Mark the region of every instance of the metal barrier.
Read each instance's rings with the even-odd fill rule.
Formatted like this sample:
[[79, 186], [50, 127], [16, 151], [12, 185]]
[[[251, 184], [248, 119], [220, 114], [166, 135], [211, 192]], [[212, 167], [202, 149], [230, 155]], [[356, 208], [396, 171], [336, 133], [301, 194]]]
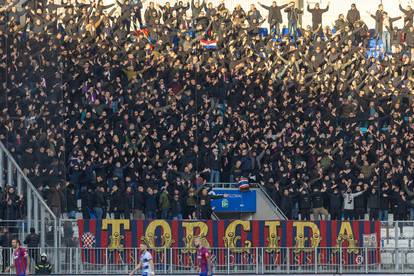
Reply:
[[[57, 249], [58, 235], [58, 223], [55, 214], [53, 213], [37, 190], [26, 176], [10, 153], [0, 141], [0, 187], [4, 188], [6, 184], [15, 187], [19, 195], [23, 195], [26, 207], [25, 210], [25, 220], [24, 227], [21, 228], [22, 236], [29, 233], [29, 229], [34, 226], [36, 232], [40, 234], [40, 244], [42, 247], [49, 246]], [[20, 221], [14, 221], [17, 223]]]
[[[414, 250], [407, 248], [382, 249], [376, 248], [243, 248], [243, 250], [236, 250], [229, 248], [211, 248], [210, 251], [215, 274], [320, 274], [326, 273], [337, 274], [356, 273], [360, 274], [373, 273], [414, 273]], [[38, 260], [41, 253], [46, 253], [51, 263], [59, 264], [52, 269], [54, 274], [97, 274], [101, 275], [112, 274], [128, 274], [134, 267], [139, 257], [140, 253], [138, 248], [122, 248], [118, 249], [100, 248], [59, 248], [56, 255], [53, 248], [46, 248], [28, 249], [32, 260]], [[196, 250], [189, 248], [158, 248], [149, 250], [153, 256], [156, 274], [193, 274], [197, 272], [196, 255]], [[12, 249], [0, 249], [2, 267], [8, 266], [11, 261]], [[31, 269], [33, 273], [35, 261], [32, 261]]]
[[[209, 187], [216, 188], [224, 189], [233, 188], [238, 188], [238, 183], [232, 182], [219, 182], [215, 183], [211, 182], [207, 182], [205, 185]], [[250, 187], [253, 188], [258, 188], [261, 186], [257, 183], [249, 183]]]

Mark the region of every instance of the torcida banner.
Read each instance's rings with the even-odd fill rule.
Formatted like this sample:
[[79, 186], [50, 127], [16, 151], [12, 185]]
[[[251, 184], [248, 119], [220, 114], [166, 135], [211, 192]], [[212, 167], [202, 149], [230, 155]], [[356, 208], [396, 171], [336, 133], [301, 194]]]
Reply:
[[263, 247], [267, 248], [288, 247], [364, 247], [364, 238], [368, 235], [374, 236], [378, 247], [380, 240], [380, 222], [376, 221], [283, 221], [275, 220], [263, 221], [231, 220], [209, 221], [149, 220], [122, 220], [106, 219], [102, 220], [78, 220], [80, 242], [81, 248], [93, 248], [91, 247], [118, 249], [123, 248], [137, 248], [143, 242], [147, 243], [149, 247], [166, 248], [191, 248], [195, 236], [201, 237], [206, 246], [215, 248], [222, 247], [233, 249], [239, 249], [245, 247]]
[[[144, 242], [151, 248], [161, 254], [170, 248], [180, 248], [180, 253], [194, 254], [193, 241], [195, 237], [200, 237], [204, 245], [210, 248], [228, 248], [228, 252], [251, 254], [251, 249], [255, 247], [262, 247], [267, 254], [272, 254], [272, 259], [277, 258], [279, 262], [283, 262], [285, 257], [284, 248], [292, 248], [291, 254], [301, 254], [301, 262], [310, 258], [302, 254], [308, 252], [314, 252], [314, 248], [329, 248], [325, 257], [318, 253], [318, 257], [336, 261], [338, 250], [359, 256], [358, 247], [368, 247], [372, 249], [379, 248], [380, 244], [380, 221], [281, 221], [277, 220], [259, 221], [231, 220], [209, 221], [148, 220], [121, 220], [105, 219], [103, 220], [78, 220], [80, 246], [84, 251], [82, 257], [85, 262], [99, 263], [106, 257], [104, 251], [92, 254], [94, 248], [108, 248], [110, 252], [120, 252], [125, 255], [121, 262], [131, 262], [129, 255], [124, 251], [132, 250]], [[378, 261], [379, 256], [371, 256], [372, 263]], [[290, 256], [289, 260], [294, 260], [297, 256]], [[280, 254], [279, 258], [274, 254]], [[218, 262], [223, 258], [218, 258]], [[225, 258], [221, 261], [226, 262]]]

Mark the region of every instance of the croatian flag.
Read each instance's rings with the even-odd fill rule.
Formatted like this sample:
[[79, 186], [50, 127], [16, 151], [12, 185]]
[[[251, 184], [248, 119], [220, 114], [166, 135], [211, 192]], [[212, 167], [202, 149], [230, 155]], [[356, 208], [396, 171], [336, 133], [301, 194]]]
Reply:
[[216, 49], [217, 47], [217, 41], [215, 40], [200, 40], [201, 45], [206, 49]]
[[239, 187], [239, 190], [242, 192], [249, 191], [250, 186], [249, 184], [249, 180], [246, 178], [242, 178], [244, 177], [240, 178], [238, 183]]

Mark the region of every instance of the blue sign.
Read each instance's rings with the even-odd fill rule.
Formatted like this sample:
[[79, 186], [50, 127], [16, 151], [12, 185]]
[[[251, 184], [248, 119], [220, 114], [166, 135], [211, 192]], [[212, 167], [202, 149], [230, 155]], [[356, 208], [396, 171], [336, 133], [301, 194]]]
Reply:
[[232, 212], [247, 212], [252, 213], [256, 212], [256, 191], [252, 190], [250, 191], [242, 192], [237, 189], [213, 189], [213, 193], [217, 195], [225, 195], [225, 198], [215, 199], [211, 201], [211, 205], [214, 211], [218, 213]]

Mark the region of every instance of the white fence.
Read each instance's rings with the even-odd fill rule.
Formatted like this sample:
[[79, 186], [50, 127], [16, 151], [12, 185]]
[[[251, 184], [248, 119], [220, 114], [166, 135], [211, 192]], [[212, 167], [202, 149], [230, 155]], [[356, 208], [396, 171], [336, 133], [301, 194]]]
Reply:
[[[246, 248], [239, 250], [228, 248], [212, 248], [210, 250], [215, 274], [314, 274], [318, 273], [341, 274], [394, 273], [414, 273], [414, 250], [410, 248], [295, 248]], [[106, 248], [94, 248], [84, 249], [78, 247], [74, 248], [59, 248], [57, 256], [52, 248], [45, 248], [29, 249], [32, 260], [37, 260], [41, 253], [47, 253], [50, 262], [59, 264], [53, 270], [53, 274], [98, 274], [102, 275], [113, 274], [127, 274], [132, 270], [139, 255], [139, 249], [135, 248], [110, 249]], [[196, 274], [196, 250], [189, 248], [158, 248], [150, 250], [153, 256], [156, 274]], [[2, 256], [0, 260], [11, 261], [12, 249], [2, 249], [0, 252]]]

